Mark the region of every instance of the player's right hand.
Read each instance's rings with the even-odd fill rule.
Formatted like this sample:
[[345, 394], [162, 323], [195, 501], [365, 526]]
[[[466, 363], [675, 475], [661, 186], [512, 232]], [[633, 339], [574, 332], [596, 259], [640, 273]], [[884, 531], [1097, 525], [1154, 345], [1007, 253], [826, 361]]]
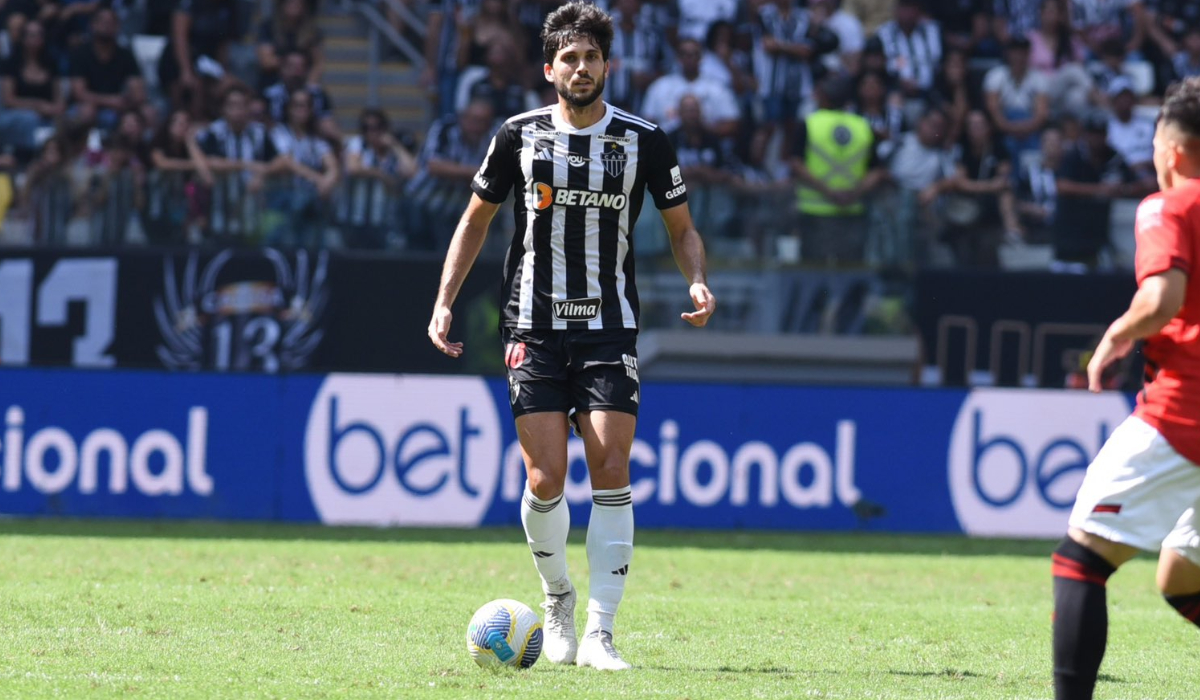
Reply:
[[460, 357], [463, 351], [463, 342], [448, 342], [447, 337], [452, 321], [452, 314], [448, 307], [436, 307], [428, 328], [428, 335], [437, 349], [450, 357]]
[[1087, 368], [1089, 392], [1098, 393], [1104, 389], [1103, 380], [1104, 372], [1113, 364], [1130, 353], [1135, 343], [1131, 340], [1114, 340], [1106, 333], [1098, 345], [1092, 356]]

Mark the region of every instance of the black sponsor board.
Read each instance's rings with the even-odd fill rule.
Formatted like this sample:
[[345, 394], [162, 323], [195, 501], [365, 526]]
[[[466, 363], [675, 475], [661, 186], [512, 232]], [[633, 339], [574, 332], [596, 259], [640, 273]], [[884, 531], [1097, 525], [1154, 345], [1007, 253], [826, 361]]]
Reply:
[[468, 351], [457, 361], [439, 354], [425, 335], [441, 272], [441, 259], [265, 249], [146, 250], [123, 252], [0, 250], [0, 365], [69, 366], [265, 372], [332, 371], [500, 374], [504, 357], [499, 343], [497, 297], [501, 270], [498, 262], [479, 260], [455, 302], [451, 339], [463, 341]]
[[[1132, 272], [1095, 273], [1083, 275], [1038, 272], [932, 271], [919, 274], [915, 285], [915, 319], [921, 336], [924, 361], [923, 384], [947, 386], [994, 386], [1077, 387], [1082, 380], [1088, 357], [1109, 324], [1125, 311], [1137, 287]], [[1110, 378], [1111, 388], [1135, 389], [1139, 374], [1137, 353]]]

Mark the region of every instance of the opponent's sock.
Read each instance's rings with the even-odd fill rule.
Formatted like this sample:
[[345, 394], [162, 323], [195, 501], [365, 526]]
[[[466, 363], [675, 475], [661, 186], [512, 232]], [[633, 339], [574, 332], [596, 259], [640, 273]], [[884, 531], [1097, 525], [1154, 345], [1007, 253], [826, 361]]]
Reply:
[[1182, 615], [1185, 619], [1200, 627], [1200, 592], [1191, 594], [1172, 596], [1164, 596], [1166, 601]]
[[1061, 542], [1052, 557], [1054, 592], [1053, 653], [1056, 700], [1091, 700], [1105, 650], [1108, 624], [1106, 600], [1106, 582], [1116, 568], [1098, 554], [1067, 537]]
[[567, 572], [566, 545], [570, 524], [569, 510], [561, 494], [550, 500], [538, 499], [527, 487], [521, 502], [521, 518], [534, 561], [542, 580], [542, 585], [544, 593], [559, 595], [567, 593], [571, 587]]
[[631, 488], [626, 486], [618, 489], [593, 491], [593, 502], [586, 543], [590, 572], [590, 585], [586, 634], [598, 628], [612, 633], [614, 616], [622, 598], [632, 556], [634, 527]]

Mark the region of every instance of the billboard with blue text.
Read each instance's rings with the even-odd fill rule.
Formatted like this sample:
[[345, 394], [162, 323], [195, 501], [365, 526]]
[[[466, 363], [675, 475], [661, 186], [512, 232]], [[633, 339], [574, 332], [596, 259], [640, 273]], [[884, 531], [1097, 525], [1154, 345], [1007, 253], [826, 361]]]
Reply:
[[[524, 473], [503, 380], [468, 376], [190, 374], [149, 372], [9, 369], [0, 371], [0, 510], [2, 514], [283, 520], [334, 524], [467, 527], [518, 523]], [[1061, 534], [1082, 473], [1105, 439], [1131, 411], [1126, 395], [1043, 390], [864, 389], [657, 383], [646, 382], [630, 477], [640, 527], [959, 532], [983, 536], [1053, 537]], [[578, 524], [587, 519], [590, 495], [582, 442], [571, 439], [566, 497]]]

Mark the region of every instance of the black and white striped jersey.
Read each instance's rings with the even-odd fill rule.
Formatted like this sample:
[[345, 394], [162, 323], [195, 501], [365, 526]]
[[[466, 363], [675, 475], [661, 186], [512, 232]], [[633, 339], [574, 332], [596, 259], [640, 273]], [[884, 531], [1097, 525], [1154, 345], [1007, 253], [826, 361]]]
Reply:
[[562, 119], [557, 105], [517, 115], [506, 121], [494, 138], [471, 188], [485, 201], [500, 204], [514, 190], [515, 234], [506, 258], [502, 288], [502, 326], [526, 329], [637, 329], [639, 310], [634, 271], [633, 230], [648, 188], [659, 210], [684, 204], [688, 196], [673, 148], [661, 128], [606, 103], [604, 118], [586, 129], [577, 129]]

